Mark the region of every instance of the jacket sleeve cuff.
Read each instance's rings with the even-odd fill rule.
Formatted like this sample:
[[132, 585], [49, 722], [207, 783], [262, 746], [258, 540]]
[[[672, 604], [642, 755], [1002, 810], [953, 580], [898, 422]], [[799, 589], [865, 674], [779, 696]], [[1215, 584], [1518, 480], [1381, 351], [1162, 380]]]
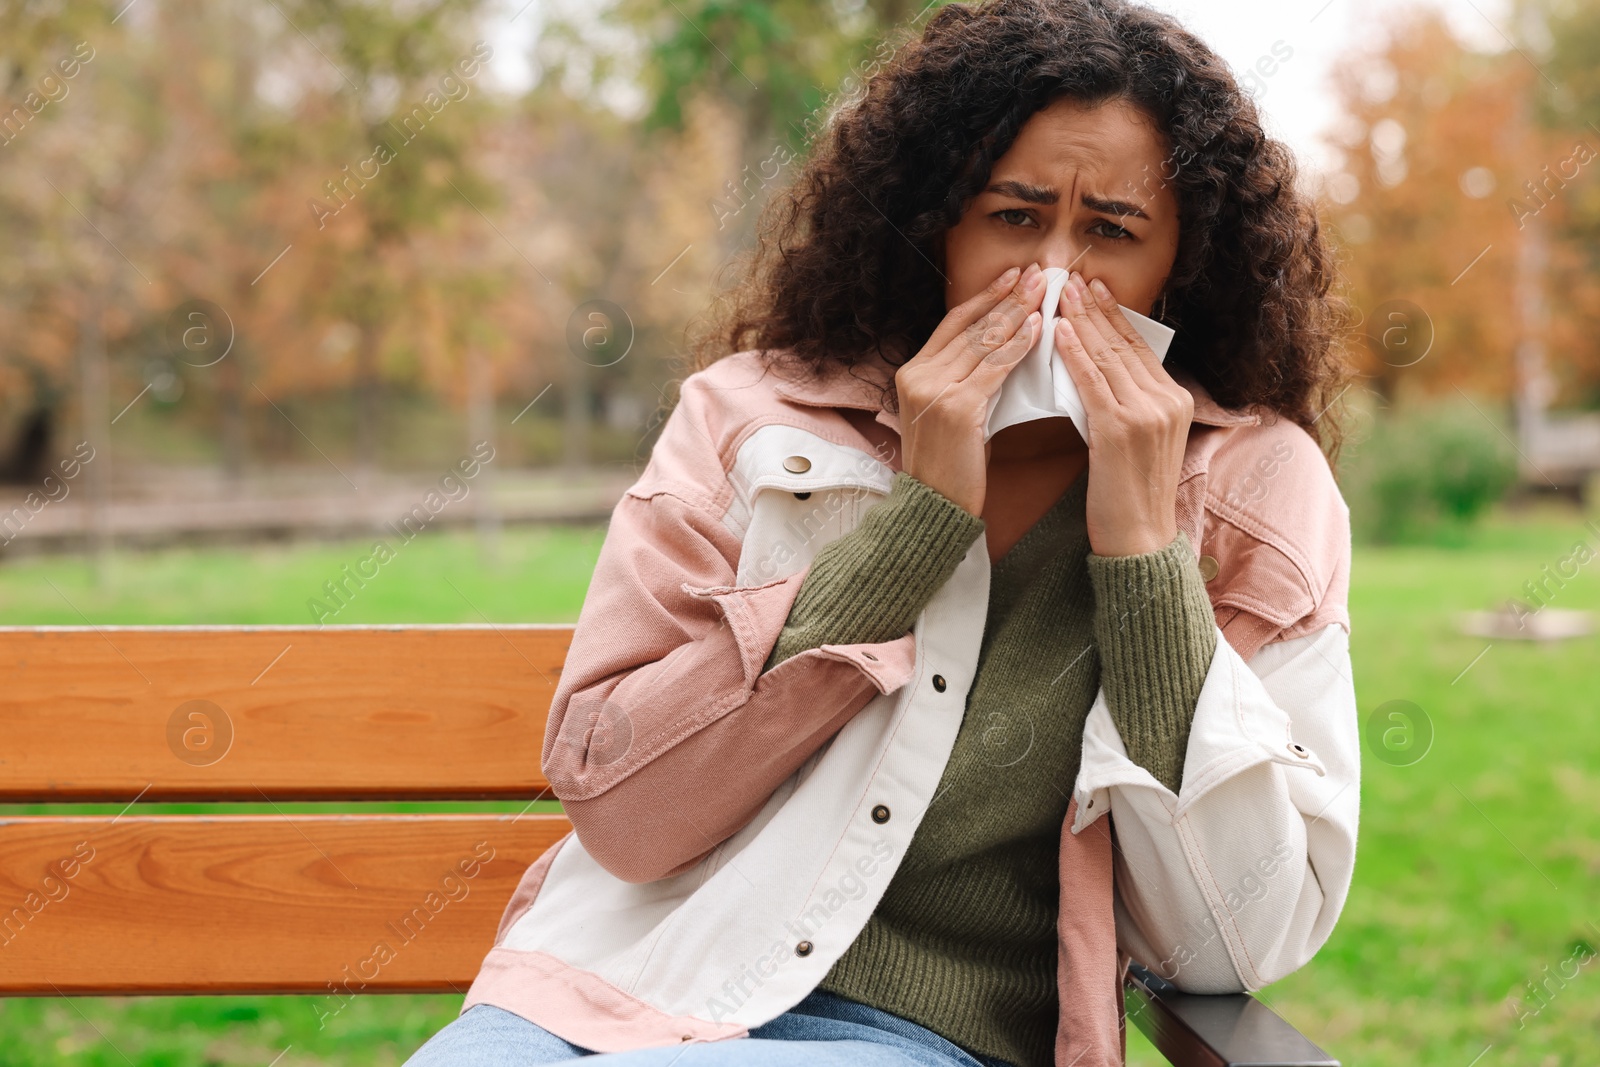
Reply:
[[1184, 759], [1197, 702], [1215, 653], [1218, 629], [1188, 534], [1181, 532], [1167, 547], [1149, 553], [1112, 557], [1089, 554], [1088, 568], [1095, 597], [1094, 631], [1102, 663], [1102, 681], [1110, 714], [1131, 758], [1176, 795], [1183, 777]]
[[1117, 845], [1117, 932], [1119, 947], [1186, 993], [1217, 994], [1257, 990], [1306, 964], [1331, 934], [1351, 886], [1359, 818], [1361, 741], [1346, 629], [1336, 620], [1319, 632], [1265, 645], [1247, 664], [1222, 636], [1193, 718], [1182, 790], [1175, 799], [1128, 756], [1101, 692], [1086, 721], [1082, 765], [1074, 790], [1077, 815], [1070, 832], [1080, 835], [1104, 815], [1114, 816]]
[[903, 636], [984, 531], [985, 522], [916, 478], [902, 471], [895, 474], [888, 496], [870, 509], [851, 532], [830, 542], [817, 552], [766, 665], [767, 670], [799, 652], [823, 646], [887, 642]]

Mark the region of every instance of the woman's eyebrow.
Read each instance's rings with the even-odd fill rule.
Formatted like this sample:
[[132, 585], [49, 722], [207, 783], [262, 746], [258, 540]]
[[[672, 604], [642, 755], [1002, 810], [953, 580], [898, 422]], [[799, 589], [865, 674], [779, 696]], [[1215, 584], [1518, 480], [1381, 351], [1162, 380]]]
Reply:
[[1059, 200], [1059, 191], [1052, 187], [1035, 185], [1017, 180], [1008, 179], [995, 182], [989, 185], [985, 191], [1012, 197], [1026, 202], [1044, 205], [1053, 205]]
[[[1059, 191], [1052, 187], [1035, 185], [1017, 180], [1008, 179], [991, 183], [985, 191], [1012, 197], [1026, 202], [1044, 205], [1054, 205], [1059, 199]], [[1105, 199], [1084, 193], [1080, 201], [1089, 209], [1125, 217], [1134, 217], [1147, 220], [1151, 217], [1135, 204], [1119, 200]]]
[[1090, 209], [1124, 217], [1129, 216], [1149, 220], [1149, 216], [1136, 205], [1123, 201], [1103, 199], [1086, 194], [1081, 199], [1082, 203]]

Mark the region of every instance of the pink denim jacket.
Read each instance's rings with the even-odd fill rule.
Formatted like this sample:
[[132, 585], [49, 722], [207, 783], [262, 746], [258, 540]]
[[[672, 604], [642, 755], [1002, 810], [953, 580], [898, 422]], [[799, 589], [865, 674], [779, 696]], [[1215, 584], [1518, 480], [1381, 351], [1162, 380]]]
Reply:
[[[526, 871], [462, 1008], [494, 1003], [584, 1048], [605, 1051], [744, 1037], [810, 993], [867, 922], [932, 797], [955, 740], [975, 672], [988, 601], [989, 559], [980, 537], [907, 634], [888, 642], [814, 647], [762, 671], [817, 549], [849, 530], [888, 490], [898, 466], [899, 418], [881, 408], [877, 384], [892, 381], [894, 367], [877, 361], [812, 380], [781, 371], [750, 350], [689, 376], [642, 475], [616, 506], [551, 708], [542, 765], [574, 828]], [[1178, 794], [1129, 759], [1100, 689], [1086, 723], [1081, 766], [1061, 835], [1056, 1067], [1120, 1067], [1124, 1062], [1122, 977], [1133, 958], [1192, 993], [1255, 991], [1304, 965], [1329, 937], [1353, 874], [1359, 794], [1359, 736], [1348, 650], [1349, 513], [1316, 441], [1291, 421], [1220, 408], [1188, 374], [1169, 368], [1196, 399], [1175, 508], [1213, 605], [1220, 638], [1196, 707]]]

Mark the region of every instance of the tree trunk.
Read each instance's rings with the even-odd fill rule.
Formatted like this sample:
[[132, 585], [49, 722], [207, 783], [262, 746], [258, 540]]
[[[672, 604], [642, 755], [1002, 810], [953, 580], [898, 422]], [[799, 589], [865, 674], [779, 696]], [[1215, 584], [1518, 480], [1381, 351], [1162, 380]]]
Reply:
[[[480, 349], [472, 348], [467, 355], [469, 448], [475, 449], [482, 441], [493, 445], [493, 395], [491, 369], [488, 358]], [[497, 567], [500, 519], [493, 495], [493, 490], [498, 463], [503, 461], [497, 450], [495, 460], [481, 466], [475, 481], [475, 514], [480, 560], [491, 569]]]
[[235, 350], [228, 353], [218, 365], [218, 408], [224, 477], [225, 484], [237, 492], [242, 485], [247, 444], [243, 395], [242, 369], [238, 363], [242, 358], [235, 338]]
[[591, 462], [590, 440], [592, 428], [591, 410], [593, 393], [590, 379], [591, 369], [589, 364], [569, 352], [566, 362], [567, 370], [564, 397], [563, 465], [569, 478], [580, 474]]
[[363, 491], [374, 482], [379, 457], [381, 382], [379, 378], [378, 360], [384, 329], [378, 320], [365, 318], [360, 322], [356, 372], [356, 448], [359, 488]]
[[83, 513], [87, 523], [85, 530], [86, 547], [93, 557], [95, 583], [103, 588], [109, 584], [112, 543], [110, 504], [109, 390], [107, 360], [101, 317], [103, 297], [97, 286], [90, 286], [79, 336], [80, 422], [82, 437], [93, 450], [84, 472], [88, 506]]

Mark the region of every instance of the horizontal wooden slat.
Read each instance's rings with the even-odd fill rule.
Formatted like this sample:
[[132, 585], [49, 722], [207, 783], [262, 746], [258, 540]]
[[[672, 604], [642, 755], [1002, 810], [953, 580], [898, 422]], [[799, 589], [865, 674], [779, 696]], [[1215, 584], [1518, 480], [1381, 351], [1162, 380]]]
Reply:
[[539, 765], [545, 722], [573, 629], [570, 625], [225, 627], [52, 627], [0, 628], [0, 802], [203, 800], [531, 798], [550, 795]]
[[465, 992], [491, 945], [502, 913], [526, 867], [571, 828], [561, 815], [439, 815], [273, 816], [27, 817], [0, 820], [0, 994], [303, 993], [325, 995], [330, 1013], [354, 992]]

